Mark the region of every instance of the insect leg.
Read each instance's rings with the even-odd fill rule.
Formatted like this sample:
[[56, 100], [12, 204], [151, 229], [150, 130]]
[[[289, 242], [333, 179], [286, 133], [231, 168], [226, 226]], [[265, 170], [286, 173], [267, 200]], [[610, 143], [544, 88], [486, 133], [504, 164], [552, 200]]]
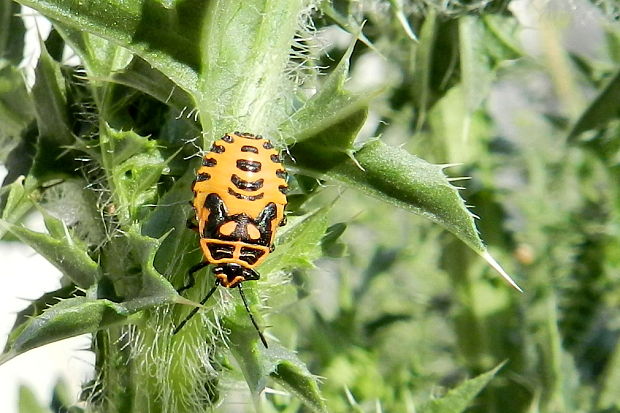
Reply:
[[194, 286], [195, 284], [195, 280], [194, 273], [209, 265], [209, 262], [205, 261], [203, 261], [191, 267], [188, 273], [189, 277], [189, 281], [188, 284], [180, 288], [177, 292], [180, 293]]
[[[184, 326], [197, 312], [200, 308], [201, 307], [196, 307], [192, 309], [192, 310], [182, 322], [177, 326], [176, 327], [173, 332], [173, 335], [176, 335]], [[213, 294], [219, 285], [219, 281], [220, 280], [216, 279], [215, 284], [199, 304], [204, 305], [206, 302]]]
[[268, 348], [268, 346], [265, 338], [259, 328], [250, 310], [244, 294], [242, 288], [242, 284], [238, 284], [238, 289], [246, 310], [252, 323], [256, 330], [265, 348]]

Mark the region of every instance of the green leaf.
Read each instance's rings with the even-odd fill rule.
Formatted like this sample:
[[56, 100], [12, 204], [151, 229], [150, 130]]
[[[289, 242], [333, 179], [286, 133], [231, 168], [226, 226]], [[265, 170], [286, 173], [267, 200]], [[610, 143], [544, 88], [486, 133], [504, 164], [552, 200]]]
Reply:
[[304, 105], [283, 123], [278, 127], [284, 142], [289, 144], [301, 142], [312, 137], [323, 133], [327, 130], [347, 121], [358, 114], [366, 112], [369, 102], [381, 93], [382, 89], [375, 90], [362, 94], [354, 94], [345, 90], [344, 86], [349, 70], [349, 62], [355, 43], [352, 43], [334, 70], [328, 77], [317, 93], [310, 98]]
[[48, 408], [41, 404], [32, 390], [28, 387], [24, 385], [19, 385], [18, 408], [18, 413], [51, 413], [52, 411]]
[[[231, 350], [240, 365], [251, 392], [256, 396], [265, 389], [267, 377], [271, 376], [279, 383], [300, 398], [313, 412], [326, 412], [327, 410], [319, 389], [316, 377], [309, 372], [303, 362], [291, 351], [275, 343], [271, 344], [269, 349], [257, 349], [260, 344], [250, 345], [244, 344], [245, 331], [235, 330], [230, 333], [231, 345]], [[255, 331], [250, 332], [255, 335]]]
[[198, 238], [196, 234], [187, 228], [187, 220], [192, 214], [191, 209], [188, 205], [192, 195], [190, 187], [191, 182], [195, 177], [195, 172], [190, 169], [181, 178], [177, 180], [172, 188], [159, 200], [157, 208], [153, 209], [143, 223], [142, 228], [142, 234], [154, 238], [163, 238], [154, 260], [155, 266], [160, 272], [170, 276], [176, 272], [184, 278], [187, 274], [187, 267], [177, 260], [191, 259], [191, 254], [187, 254], [188, 245], [198, 245]]
[[[96, 299], [89, 297], [76, 297], [61, 301], [46, 310], [40, 315], [27, 321], [11, 332], [4, 351], [0, 358], [0, 365], [27, 351], [56, 341], [86, 333], [92, 333], [100, 329], [128, 322], [128, 318], [132, 313], [126, 306], [104, 299]], [[134, 308], [134, 312], [138, 310]]]
[[431, 7], [428, 14], [425, 18], [420, 33], [420, 40], [414, 54], [415, 62], [411, 76], [411, 81], [412, 101], [419, 112], [417, 124], [422, 125], [427, 110], [430, 106], [431, 96], [431, 81], [433, 57], [436, 40], [437, 14]]
[[9, 231], [23, 242], [28, 245], [44, 257], [77, 285], [83, 288], [89, 288], [99, 278], [99, 266], [88, 255], [83, 246], [74, 239], [62, 221], [47, 215], [45, 220], [53, 235], [36, 232], [20, 226], [11, 224], [4, 220], [0, 220], [0, 229]]
[[[130, 229], [124, 237], [115, 238], [106, 249], [102, 264], [108, 270], [101, 282], [88, 290], [86, 297], [74, 297], [61, 301], [20, 325], [11, 332], [4, 354], [0, 358], [0, 364], [28, 350], [66, 338], [86, 333], [91, 333], [115, 325], [131, 322], [132, 315], [142, 310], [165, 304], [177, 303], [194, 305], [190, 301], [180, 298], [171, 284], [154, 269], [153, 260], [159, 244], [157, 240], [137, 234], [135, 229]], [[106, 285], [108, 279], [115, 285], [112, 289]], [[117, 298], [119, 294], [123, 296], [122, 301]]]
[[74, 140], [69, 124], [65, 81], [60, 69], [60, 64], [53, 59], [41, 43], [42, 49], [35, 72], [36, 80], [32, 90], [33, 97], [40, 136], [40, 140], [46, 141], [45, 147], [53, 148], [57, 151], [63, 146], [70, 145]]
[[586, 131], [602, 127], [612, 120], [620, 117], [620, 109], [617, 104], [620, 100], [620, 70], [618, 70], [601, 89], [598, 94], [574, 124], [568, 136], [568, 140], [574, 140], [580, 134]]
[[17, 313], [17, 316], [13, 326], [12, 330], [31, 319], [40, 315], [48, 308], [54, 305], [60, 301], [78, 296], [83, 296], [84, 294], [83, 290], [79, 290], [73, 285], [69, 285], [53, 291], [46, 293], [34, 300], [24, 309]]
[[277, 382], [296, 396], [315, 412], [327, 412], [327, 408], [323, 399], [317, 382], [317, 378], [311, 374], [303, 363], [299, 359], [291, 361], [280, 361], [275, 370], [271, 375]]
[[488, 253], [477, 232], [473, 216], [467, 209], [457, 190], [449, 181], [443, 172], [444, 166], [431, 164], [399, 148], [393, 148], [377, 140], [367, 144], [353, 154], [354, 161], [347, 153], [331, 148], [315, 138], [296, 145], [291, 152], [297, 163], [298, 167], [311, 173], [323, 175], [383, 201], [422, 216], [440, 225], [451, 232], [481, 256], [515, 288], [519, 288]]
[[420, 33], [420, 40], [414, 51], [412, 68], [408, 76], [408, 81], [406, 85], [409, 90], [411, 102], [416, 110], [416, 130], [420, 129], [425, 122], [427, 111], [453, 86], [459, 81], [457, 67], [459, 48], [458, 19], [446, 19], [437, 12], [435, 8], [430, 8], [424, 19]]
[[492, 57], [495, 62], [495, 66], [504, 61], [516, 59], [524, 55], [524, 53], [519, 42], [518, 31], [520, 28], [518, 21], [511, 16], [507, 16], [498, 14], [488, 14], [481, 16], [484, 24], [486, 33], [484, 45], [488, 54]]
[[102, 267], [107, 269], [106, 277], [110, 279], [114, 285], [114, 293], [124, 297], [124, 306], [132, 312], [146, 308], [173, 302], [188, 304], [193, 304], [181, 298], [169, 281], [154, 268], [153, 261], [162, 241], [139, 234], [136, 227], [132, 227], [127, 230], [125, 237], [119, 237], [111, 241], [103, 253], [102, 262]]
[[158, 142], [139, 135], [131, 131], [116, 131], [105, 124], [100, 131], [101, 157], [101, 162], [109, 177], [109, 182], [111, 186], [117, 215], [122, 225], [126, 225], [146, 215], [148, 211], [144, 205], [155, 201], [157, 193], [157, 184], [162, 173], [167, 166], [158, 146]]
[[71, 47], [81, 59], [89, 75], [94, 77], [91, 82], [97, 82], [127, 67], [131, 60], [133, 55], [130, 51], [112, 42], [87, 32], [73, 28], [56, 22], [55, 27], [62, 37]]
[[61, 72], [59, 63], [52, 59], [41, 42], [41, 54], [35, 71], [36, 81], [32, 89], [33, 98], [39, 135], [37, 143], [37, 152], [33, 166], [32, 175], [42, 182], [46, 180], [58, 177], [59, 172], [61, 177], [73, 174], [76, 168], [74, 160], [66, 156], [67, 149], [75, 140], [70, 125], [66, 86], [65, 80]]
[[340, 240], [340, 238], [347, 228], [347, 224], [343, 223], [336, 223], [328, 228], [324, 236], [321, 240], [321, 248], [324, 255], [334, 258], [338, 258], [343, 257], [346, 253], [347, 248], [345, 243]]
[[464, 411], [479, 392], [488, 384], [498, 371], [506, 363], [502, 363], [491, 370], [476, 377], [465, 381], [456, 388], [449, 391], [446, 395], [439, 399], [432, 400], [422, 405], [419, 410], [420, 413], [460, 413]]
[[278, 237], [277, 246], [275, 250], [261, 267], [261, 273], [266, 274], [276, 270], [283, 270], [291, 268], [298, 268], [311, 267], [314, 260], [318, 259], [321, 255], [321, 241], [327, 229], [328, 223], [327, 217], [331, 206], [316, 210], [301, 217], [290, 217], [287, 225], [282, 228]]
[[332, 2], [325, 0], [320, 1], [320, 10], [335, 22], [343, 29], [360, 40], [363, 43], [374, 51], [378, 52], [375, 47], [362, 31], [362, 27], [352, 18], [343, 16], [333, 7]]
[[173, 107], [180, 113], [189, 113], [195, 104], [191, 96], [171, 82], [163, 73], [154, 68], [141, 58], [134, 57], [129, 66], [121, 71], [117, 71], [109, 80], [132, 87], [145, 93]]
[[488, 94], [493, 76], [490, 59], [485, 47], [485, 28], [481, 19], [477, 16], [464, 16], [459, 19], [460, 60], [462, 83], [463, 85], [467, 109], [470, 113], [476, 111], [481, 105]]
[[[6, 201], [2, 210], [0, 217], [7, 223], [13, 224], [18, 222], [33, 206], [33, 199], [38, 198], [38, 191], [33, 192], [30, 184], [26, 184], [26, 182], [32, 183], [32, 180], [27, 180], [22, 176], [9, 185], [5, 186], [0, 189], [1, 198]], [[0, 225], [0, 239], [3, 238], [8, 230], [8, 226]]]
[[76, 2], [72, 0], [23, 0], [18, 3], [31, 7], [46, 16], [76, 30], [91, 33], [125, 47], [143, 58], [188, 92], [194, 92], [198, 83], [199, 53], [199, 35], [204, 14], [211, 3], [200, 0], [177, 2], [172, 7], [165, 7], [161, 2], [142, 0], [131, 1], [121, 0], [105, 0], [94, 2]]
[[25, 83], [25, 79], [23, 73], [15, 67], [11, 66], [0, 60], [0, 144], [0, 160], [4, 160], [13, 146], [19, 142], [18, 138], [24, 129], [30, 122], [33, 118], [34, 114], [33, 106]]
[[102, 81], [117, 83], [132, 87], [174, 107], [179, 112], [188, 111], [195, 106], [193, 99], [186, 91], [180, 88], [167, 76], [140, 57], [133, 54], [128, 50], [98, 36], [58, 24], [58, 30], [80, 57], [86, 68], [88, 74], [92, 77], [91, 81], [95, 84]]

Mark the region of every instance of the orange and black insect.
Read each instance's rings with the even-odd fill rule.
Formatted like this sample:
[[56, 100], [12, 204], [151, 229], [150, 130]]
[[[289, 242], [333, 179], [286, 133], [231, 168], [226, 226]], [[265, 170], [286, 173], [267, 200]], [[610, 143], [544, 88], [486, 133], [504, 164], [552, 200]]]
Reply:
[[[214, 143], [209, 152], [205, 154], [192, 187], [194, 197], [193, 202], [197, 223], [194, 227], [200, 235], [200, 246], [204, 255], [204, 261], [191, 268], [189, 272], [189, 282], [179, 292], [192, 287], [195, 281], [194, 273], [210, 264], [214, 265], [213, 272], [216, 278], [215, 285], [201, 302], [205, 303], [219, 285], [229, 288], [237, 287], [248, 314], [266, 348], [267, 343], [251, 313], [243, 292], [242, 282], [252, 280], [258, 280], [260, 276], [256, 269], [274, 249], [274, 240], [277, 229], [286, 223], [284, 212], [287, 202], [287, 174], [277, 151], [269, 140], [249, 133], [234, 132], [225, 135]], [[199, 309], [195, 308], [175, 329], [175, 335]]]

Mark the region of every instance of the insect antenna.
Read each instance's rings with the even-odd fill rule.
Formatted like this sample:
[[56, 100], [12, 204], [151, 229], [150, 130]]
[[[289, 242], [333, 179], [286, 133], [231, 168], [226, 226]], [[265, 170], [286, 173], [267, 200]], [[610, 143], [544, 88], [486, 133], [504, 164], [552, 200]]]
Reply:
[[243, 291], [241, 283], [238, 286], [239, 292], [243, 302], [246, 310], [252, 323], [256, 330], [265, 348], [268, 348], [268, 346], [265, 338], [259, 328], [257, 324], [249, 307], [244, 294]]
[[[193, 316], [197, 313], [200, 308], [201, 307], [196, 307], [192, 309], [192, 310], [182, 322], [177, 326], [176, 327], [173, 332], [173, 335], [176, 335]], [[201, 301], [200, 304], [203, 305], [205, 304], [207, 300], [211, 297], [219, 285], [219, 279], [215, 279], [215, 284], [208, 293]], [[246, 307], [247, 309], [247, 304]]]

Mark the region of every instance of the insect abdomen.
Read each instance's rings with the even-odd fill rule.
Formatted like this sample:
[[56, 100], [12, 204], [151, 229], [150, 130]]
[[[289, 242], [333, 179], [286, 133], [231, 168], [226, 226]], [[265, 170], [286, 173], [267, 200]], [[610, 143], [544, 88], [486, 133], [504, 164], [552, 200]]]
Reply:
[[[287, 175], [277, 152], [269, 140], [252, 134], [235, 132], [226, 135], [213, 143], [211, 150], [205, 154], [193, 185], [194, 197], [193, 205], [195, 210], [206, 258], [212, 263], [227, 262], [236, 262], [246, 267], [254, 267], [264, 260], [266, 253], [262, 254], [263, 259], [255, 259], [255, 252], [249, 250], [255, 246], [260, 246], [260, 250], [271, 247], [277, 229], [284, 219], [284, 209], [286, 205]], [[212, 255], [214, 241], [227, 243], [235, 248], [234, 254], [226, 258]]]

